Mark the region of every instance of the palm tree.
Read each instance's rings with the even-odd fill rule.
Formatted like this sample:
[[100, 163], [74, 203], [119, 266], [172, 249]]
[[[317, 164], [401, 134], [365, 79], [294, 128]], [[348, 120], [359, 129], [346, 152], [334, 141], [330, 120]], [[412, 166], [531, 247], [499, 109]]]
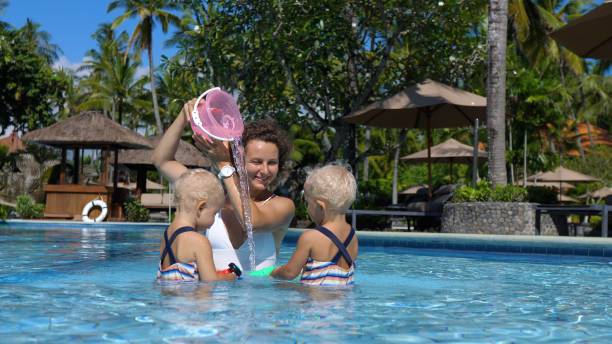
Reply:
[[146, 77], [136, 79], [136, 75], [140, 62], [139, 55], [128, 55], [126, 60], [122, 47], [125, 48], [128, 36], [125, 31], [116, 36], [109, 24], [102, 24], [92, 37], [98, 41], [100, 51], [92, 49], [85, 54], [89, 57], [81, 69], [92, 71], [90, 77], [83, 81], [82, 85], [89, 89], [89, 99], [82, 104], [82, 108], [102, 108], [111, 112], [111, 117], [122, 125], [125, 113], [135, 113], [137, 106], [148, 105], [140, 99], [144, 88], [144, 84], [148, 81]]
[[28, 18], [25, 25], [20, 29], [20, 32], [25, 35], [28, 40], [36, 44], [37, 50], [38, 53], [45, 58], [46, 62], [50, 64], [57, 60], [60, 54], [64, 53], [59, 46], [55, 44], [51, 43], [51, 35], [47, 32], [40, 29], [40, 25], [34, 22]]
[[508, 0], [489, 0], [488, 31], [488, 66], [487, 89], [487, 123], [489, 138], [489, 178], [493, 185], [503, 185], [507, 184], [505, 157], [505, 133], [506, 81], [506, 52], [507, 20]]
[[154, 67], [152, 55], [153, 43], [152, 35], [156, 21], [160, 23], [163, 33], [167, 32], [170, 24], [180, 26], [180, 18], [166, 10], [177, 9], [178, 5], [167, 0], [115, 0], [110, 3], [106, 12], [110, 12], [117, 8], [122, 7], [125, 12], [115, 19], [112, 24], [113, 29], [122, 24], [126, 19], [138, 17], [138, 22], [134, 30], [131, 35], [126, 52], [126, 60], [128, 51], [136, 44], [138, 51], [147, 50], [149, 66], [149, 75], [154, 111], [158, 134], [163, 133], [163, 128], [159, 112], [156, 90], [154, 72]]

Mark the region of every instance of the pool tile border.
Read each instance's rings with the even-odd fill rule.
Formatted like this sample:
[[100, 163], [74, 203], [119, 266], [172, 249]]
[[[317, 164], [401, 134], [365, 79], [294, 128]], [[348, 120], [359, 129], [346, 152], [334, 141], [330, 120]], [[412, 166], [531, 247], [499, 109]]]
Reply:
[[[466, 234], [395, 232], [381, 232], [359, 231], [358, 234], [360, 245], [372, 247], [399, 247], [429, 249], [440, 249], [466, 251], [495, 252], [525, 254], [565, 255], [600, 257], [612, 257], [612, 238], [559, 237], [539, 236]], [[0, 223], [0, 228], [40, 229], [45, 228], [80, 229], [106, 229], [137, 230], [148, 229], [161, 231], [167, 227], [168, 223], [146, 223], [116, 222], [86, 223], [74, 221], [8, 220]], [[295, 243], [304, 229], [290, 228], [285, 238], [286, 242]]]
[[[612, 257], [612, 238], [559, 237], [504, 235], [462, 234], [428, 233], [381, 232], [358, 231], [360, 245], [374, 247], [400, 247], [430, 249], [440, 249], [466, 251], [495, 252], [525, 254], [566, 255], [600, 257]], [[289, 242], [296, 242], [303, 229], [290, 229], [285, 239]]]

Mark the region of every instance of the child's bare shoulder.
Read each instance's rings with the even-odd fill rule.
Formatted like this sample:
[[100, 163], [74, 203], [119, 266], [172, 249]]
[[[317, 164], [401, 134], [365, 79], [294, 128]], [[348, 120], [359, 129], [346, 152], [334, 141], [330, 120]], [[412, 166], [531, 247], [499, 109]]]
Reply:
[[210, 243], [207, 237], [204, 235], [198, 232], [187, 232], [185, 233], [179, 237], [182, 241], [189, 244], [189, 246], [196, 246], [200, 247], [205, 246], [210, 247]]
[[321, 234], [318, 230], [314, 229], [306, 229], [300, 236], [300, 241], [308, 242], [312, 242], [320, 238]]

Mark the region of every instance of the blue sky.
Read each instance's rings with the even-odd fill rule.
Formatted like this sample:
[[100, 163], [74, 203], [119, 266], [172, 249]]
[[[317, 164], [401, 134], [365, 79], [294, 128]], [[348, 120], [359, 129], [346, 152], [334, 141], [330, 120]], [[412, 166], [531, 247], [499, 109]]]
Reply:
[[[105, 12], [110, 1], [104, 0], [9, 0], [8, 6], [1, 15], [2, 19], [16, 27], [23, 26], [28, 18], [41, 25], [41, 29], [51, 34], [51, 42], [59, 45], [63, 51], [63, 55], [56, 63], [62, 66], [75, 68], [82, 62], [86, 51], [96, 47], [95, 42], [91, 37], [101, 23], [109, 23], [121, 13], [121, 9], [117, 9], [110, 13]], [[163, 34], [159, 25], [154, 32], [154, 64], [159, 64], [162, 54], [172, 56], [176, 50], [163, 48], [164, 42], [172, 33]], [[130, 35], [135, 25], [135, 20], [125, 22], [119, 29], [126, 30]], [[143, 65], [148, 65], [147, 61], [143, 58]]]

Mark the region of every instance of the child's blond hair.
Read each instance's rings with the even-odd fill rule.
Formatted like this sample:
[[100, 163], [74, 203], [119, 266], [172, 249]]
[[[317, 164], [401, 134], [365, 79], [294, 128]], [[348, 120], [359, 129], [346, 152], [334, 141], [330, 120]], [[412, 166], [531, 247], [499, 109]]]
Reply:
[[175, 197], [178, 210], [190, 213], [194, 211], [198, 201], [205, 200], [207, 205], [222, 206], [224, 198], [224, 191], [218, 179], [211, 172], [201, 169], [193, 169], [185, 172], [178, 178], [175, 184]]
[[320, 199], [326, 202], [332, 212], [344, 213], [352, 204], [355, 200], [357, 188], [357, 184], [353, 175], [348, 169], [343, 166], [336, 164], [329, 164], [322, 167], [314, 169], [307, 178], [304, 185], [304, 191], [307, 197], [311, 198]]

